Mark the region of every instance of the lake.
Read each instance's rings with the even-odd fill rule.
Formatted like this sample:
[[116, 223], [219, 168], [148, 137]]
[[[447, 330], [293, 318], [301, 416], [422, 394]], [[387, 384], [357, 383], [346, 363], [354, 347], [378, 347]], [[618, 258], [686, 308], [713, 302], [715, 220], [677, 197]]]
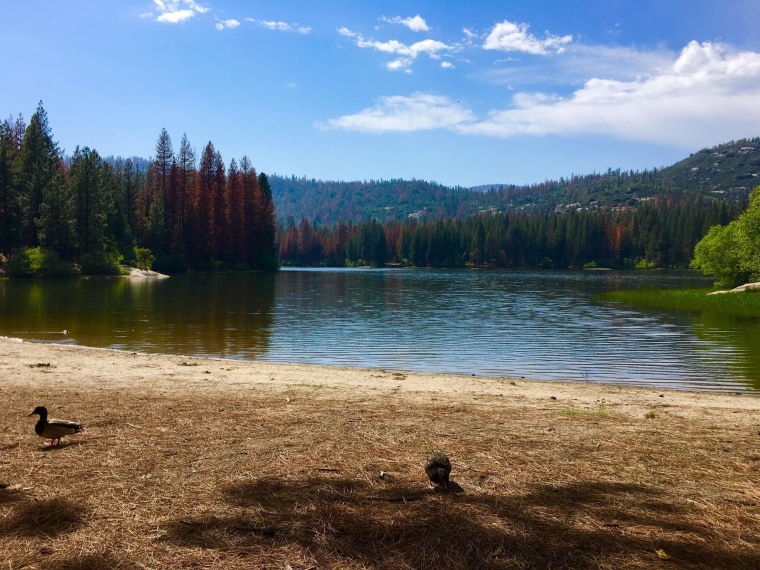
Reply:
[[593, 300], [595, 294], [612, 289], [709, 286], [710, 281], [688, 272], [520, 271], [399, 269], [284, 269], [276, 274], [230, 273], [199, 273], [159, 280], [108, 278], [38, 281], [0, 280], [0, 335], [47, 342], [61, 342], [134, 351], [255, 360], [533, 379], [612, 383], [705, 391], [760, 392], [760, 323], [756, 320], [644, 309]]

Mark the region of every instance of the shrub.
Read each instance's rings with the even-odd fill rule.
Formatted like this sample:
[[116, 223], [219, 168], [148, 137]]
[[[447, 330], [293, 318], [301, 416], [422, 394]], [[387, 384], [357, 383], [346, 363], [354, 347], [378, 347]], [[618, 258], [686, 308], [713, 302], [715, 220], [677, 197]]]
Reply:
[[117, 251], [109, 253], [104, 252], [84, 254], [79, 260], [81, 272], [86, 275], [120, 275], [122, 272], [120, 265], [123, 258]]
[[75, 272], [71, 265], [61, 260], [58, 254], [51, 250], [47, 250], [41, 247], [35, 247], [22, 250], [11, 257], [7, 265], [7, 271], [9, 276], [14, 277], [29, 278], [44, 277], [68, 277], [74, 275]]

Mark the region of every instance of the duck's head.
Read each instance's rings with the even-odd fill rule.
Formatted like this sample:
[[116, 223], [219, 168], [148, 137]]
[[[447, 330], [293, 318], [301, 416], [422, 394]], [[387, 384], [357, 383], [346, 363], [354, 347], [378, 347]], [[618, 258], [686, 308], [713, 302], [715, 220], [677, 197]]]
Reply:
[[27, 416], [38, 415], [42, 418], [46, 418], [48, 413], [46, 407], [42, 406], [38, 406]]

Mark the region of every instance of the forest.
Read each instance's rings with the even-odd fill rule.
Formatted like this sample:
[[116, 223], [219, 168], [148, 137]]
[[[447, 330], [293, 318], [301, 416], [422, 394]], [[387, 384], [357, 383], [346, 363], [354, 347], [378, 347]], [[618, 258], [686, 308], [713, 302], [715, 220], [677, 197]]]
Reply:
[[280, 264], [308, 266], [524, 267], [600, 267], [621, 268], [688, 267], [696, 246], [713, 226], [727, 226], [746, 209], [749, 195], [748, 184], [760, 175], [759, 139], [747, 139], [704, 150], [667, 169], [638, 172], [612, 171], [523, 187], [503, 186], [475, 189], [452, 188], [417, 180], [330, 182], [258, 174], [246, 155], [226, 165], [210, 140], [198, 159], [185, 134], [176, 153], [169, 135], [163, 128], [156, 142], [154, 159], [102, 157], [90, 147], [79, 147], [65, 157], [55, 141], [41, 102], [27, 125], [21, 116], [0, 122], [0, 259], [9, 274], [23, 276], [56, 275], [75, 269], [84, 274], [118, 273], [120, 263], [141, 264], [166, 273], [210, 269], [275, 270]]
[[645, 267], [688, 267], [696, 245], [711, 227], [732, 221], [746, 208], [752, 187], [760, 180], [760, 137], [733, 141], [700, 151], [671, 166], [641, 171], [613, 170], [524, 186], [508, 185], [486, 185], [475, 188], [452, 188], [419, 180], [322, 181], [273, 175], [270, 181], [281, 225], [278, 229], [278, 257], [283, 264], [344, 266], [392, 264], [445, 267], [565, 267], [600, 266], [618, 268]]
[[78, 146], [70, 156], [64, 157], [54, 138], [41, 102], [27, 125], [21, 116], [0, 122], [0, 261], [8, 260], [8, 273], [36, 275], [64, 273], [71, 266], [86, 274], [118, 273], [120, 262], [151, 264], [154, 269], [171, 273], [190, 269], [239, 268], [265, 270], [276, 269], [274, 204], [267, 176], [258, 173], [246, 156], [225, 164], [211, 141], [206, 144], [197, 163], [194, 149], [184, 134], [176, 154], [169, 135], [164, 128], [157, 139], [154, 158], [146, 168], [138, 168], [131, 159], [104, 160], [93, 148]]
[[706, 201], [699, 194], [691, 200], [673, 201], [657, 198], [642, 202], [634, 207], [563, 212], [534, 212], [484, 213], [459, 219], [451, 218], [423, 221], [412, 218], [381, 223], [375, 220], [355, 224], [341, 222], [334, 226], [311, 224], [306, 217], [298, 224], [291, 219], [287, 225], [278, 227], [279, 260], [282, 264], [343, 266], [400, 264], [421, 267], [543, 267], [547, 268], [594, 267], [627, 268], [688, 267], [696, 245], [713, 225], [726, 224], [737, 217], [746, 206], [746, 202]]

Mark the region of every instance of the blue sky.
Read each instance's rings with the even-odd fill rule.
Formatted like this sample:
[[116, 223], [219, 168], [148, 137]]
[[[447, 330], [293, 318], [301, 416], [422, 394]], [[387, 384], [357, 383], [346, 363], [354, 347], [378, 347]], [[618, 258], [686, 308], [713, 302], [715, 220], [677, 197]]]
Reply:
[[247, 155], [259, 172], [338, 180], [414, 178], [465, 186], [490, 183], [530, 183], [617, 168], [638, 170], [669, 165], [697, 150], [739, 138], [760, 136], [760, 3], [756, 0], [505, 0], [499, 1], [249, 0], [0, 0], [0, 117], [30, 116], [42, 99], [56, 140], [68, 154], [78, 145], [94, 147], [101, 155], [152, 156], [160, 130], [166, 127], [177, 150], [184, 132], [199, 154], [210, 139], [226, 162]]

